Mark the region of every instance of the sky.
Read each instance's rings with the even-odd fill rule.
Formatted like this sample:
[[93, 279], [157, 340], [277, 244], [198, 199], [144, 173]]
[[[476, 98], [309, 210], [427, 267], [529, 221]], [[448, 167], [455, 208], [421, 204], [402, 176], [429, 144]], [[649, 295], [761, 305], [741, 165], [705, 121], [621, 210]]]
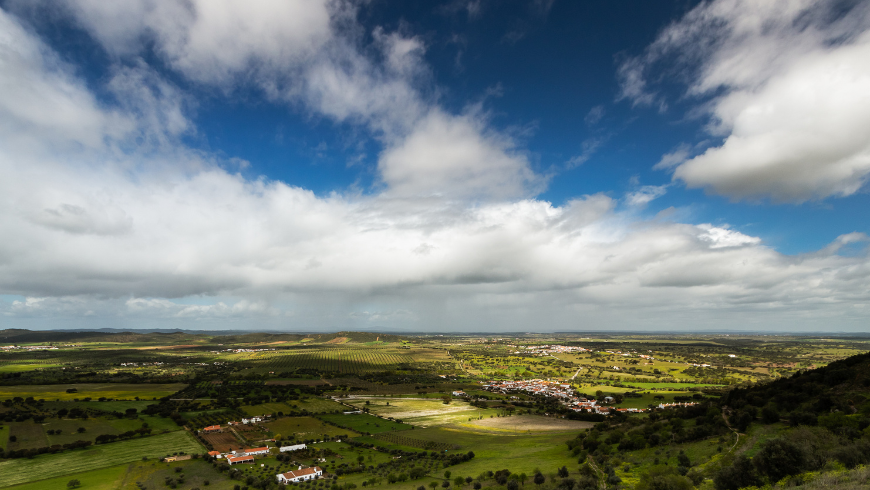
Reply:
[[464, 332], [634, 331], [867, 332], [870, 318], [870, 195], [870, 1], [757, 0], [573, 2], [562, 0], [456, 0], [419, 2], [331, 0], [4, 0], [0, 10], [0, 328], [175, 328], [221, 330]]

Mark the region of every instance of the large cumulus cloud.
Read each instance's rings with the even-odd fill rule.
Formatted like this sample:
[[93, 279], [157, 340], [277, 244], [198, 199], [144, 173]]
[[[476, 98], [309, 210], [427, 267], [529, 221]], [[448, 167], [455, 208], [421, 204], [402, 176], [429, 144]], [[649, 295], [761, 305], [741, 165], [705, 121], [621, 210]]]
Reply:
[[865, 2], [811, 1], [761, 2], [738, 0], [721, 0], [702, 3], [663, 31], [643, 55], [627, 60], [620, 68], [622, 95], [638, 104], [665, 104], [657, 82], [663, 79], [684, 81], [688, 85], [687, 96], [702, 103], [700, 110], [712, 116], [708, 131], [723, 141], [697, 155], [670, 162], [675, 177], [688, 185], [738, 199], [768, 199], [794, 202], [854, 194], [864, 185], [870, 172], [870, 102], [867, 87], [870, 82], [870, 6]]

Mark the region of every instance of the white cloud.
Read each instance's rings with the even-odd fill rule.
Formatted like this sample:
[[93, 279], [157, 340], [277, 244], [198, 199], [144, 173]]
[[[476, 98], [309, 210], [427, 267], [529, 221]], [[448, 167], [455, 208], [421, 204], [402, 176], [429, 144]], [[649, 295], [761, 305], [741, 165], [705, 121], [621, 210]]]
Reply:
[[870, 72], [870, 6], [860, 2], [843, 13], [841, 3], [830, 1], [757, 2], [737, 0], [723, 0], [701, 4], [663, 31], [642, 57], [627, 60], [622, 66], [623, 96], [643, 105], [660, 99], [647, 82], [654, 71], [667, 67], [675, 59], [687, 78], [690, 96], [712, 98], [706, 105], [712, 118], [710, 133], [724, 137], [723, 143], [681, 163], [675, 154], [665, 156], [657, 168], [675, 165], [674, 176], [692, 187], [699, 187], [738, 199], [770, 198], [777, 201], [797, 201], [854, 194], [863, 186], [870, 171], [870, 99], [866, 95]]
[[605, 109], [603, 105], [599, 105], [592, 108], [587, 114], [584, 119], [585, 123], [590, 126], [598, 123], [602, 119], [605, 114]]
[[653, 166], [654, 169], [669, 169], [685, 162], [689, 158], [690, 152], [690, 147], [686, 144], [681, 144], [672, 151], [662, 156], [659, 162]]
[[73, 69], [65, 64], [39, 40], [29, 34], [16, 18], [0, 10], [0, 87], [0, 110], [3, 114], [0, 124], [0, 130], [11, 136], [7, 143], [19, 147], [34, 147], [41, 148], [72, 144], [93, 147], [101, 146], [105, 137], [122, 137], [134, 127], [131, 121], [115, 112], [101, 109], [93, 96], [82, 83], [71, 75]]
[[383, 180], [387, 184], [390, 195], [408, 196], [481, 197], [509, 198], [522, 197], [532, 189], [539, 190], [544, 181], [533, 173], [525, 156], [515, 150], [512, 141], [498, 134], [486, 134], [479, 121], [471, 116], [459, 117], [447, 115], [440, 111], [433, 111], [417, 125], [410, 135], [395, 146], [387, 149], [381, 156], [379, 166]]
[[569, 159], [566, 164], [566, 168], [570, 169], [578, 167], [590, 159], [592, 156], [600, 147], [604, 143], [606, 139], [605, 137], [596, 137], [592, 138], [589, 138], [583, 141], [581, 145], [581, 153]]
[[650, 202], [666, 194], [668, 185], [657, 186], [647, 185], [637, 190], [626, 195], [625, 200], [629, 206], [640, 207], [645, 206]]
[[[430, 71], [422, 58], [426, 47], [419, 37], [374, 28], [372, 46], [362, 46], [360, 27], [355, 21], [356, 9], [350, 2], [304, 1], [239, 3], [221, 0], [180, 3], [131, 0], [124, 8], [103, 2], [69, 2], [70, 12], [112, 53], [121, 56], [137, 55], [153, 42], [158, 56], [188, 79], [232, 92], [236, 87], [255, 86], [274, 100], [298, 104], [341, 123], [346, 121], [367, 126], [385, 147], [378, 168], [382, 181], [392, 187], [395, 194], [405, 195], [408, 191], [426, 194], [486, 198], [534, 194], [543, 188], [544, 179], [534, 174], [525, 158], [516, 152], [509, 137], [489, 129], [485, 118], [478, 112], [452, 115], [438, 105], [430, 87]], [[459, 135], [462, 149], [448, 153], [443, 141]], [[171, 121], [179, 121], [178, 131], [186, 130], [183, 118], [175, 118], [166, 110], [159, 112]], [[430, 152], [436, 152], [443, 160], [436, 161]]]
[[277, 2], [266, 0], [253, 0], [240, 3], [229, 0], [194, 0], [187, 2], [144, 0], [128, 0], [117, 2], [104, 2], [97, 0], [75, 0], [66, 3], [77, 20], [96, 37], [110, 53], [117, 55], [137, 54], [148, 41], [156, 41], [160, 53], [172, 66], [193, 80], [221, 85], [231, 84], [236, 77], [292, 67], [319, 50], [331, 37], [329, 1], [321, 0], [292, 0]]

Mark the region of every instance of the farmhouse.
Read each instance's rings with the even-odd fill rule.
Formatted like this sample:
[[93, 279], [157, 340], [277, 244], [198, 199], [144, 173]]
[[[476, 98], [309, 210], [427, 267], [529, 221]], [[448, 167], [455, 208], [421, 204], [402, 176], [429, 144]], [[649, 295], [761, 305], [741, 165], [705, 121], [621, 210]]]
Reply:
[[466, 396], [466, 393], [463, 391], [453, 391], [452, 394], [453, 396], [457, 396], [462, 397]]
[[222, 454], [218, 451], [212, 451], [208, 452], [208, 455], [217, 458], [221, 458], [222, 456]]
[[201, 431], [207, 433], [221, 432], [221, 426], [219, 425], [214, 425], [206, 427]]
[[322, 476], [322, 469], [316, 466], [302, 469], [301, 465], [298, 470], [286, 472], [286, 473], [276, 475], [277, 479], [279, 483], [287, 484], [287, 483], [304, 481], [318, 478]]
[[254, 460], [253, 456], [248, 455], [233, 457], [227, 456], [227, 460], [230, 465], [242, 463], [248, 463], [253, 464]]
[[255, 448], [251, 448], [245, 449], [239, 452], [249, 455], [268, 455], [270, 448], [268, 447], [259, 447]]
[[298, 450], [302, 450], [307, 448], [306, 444], [298, 444], [296, 445], [284, 446], [280, 447], [280, 452], [289, 452]]

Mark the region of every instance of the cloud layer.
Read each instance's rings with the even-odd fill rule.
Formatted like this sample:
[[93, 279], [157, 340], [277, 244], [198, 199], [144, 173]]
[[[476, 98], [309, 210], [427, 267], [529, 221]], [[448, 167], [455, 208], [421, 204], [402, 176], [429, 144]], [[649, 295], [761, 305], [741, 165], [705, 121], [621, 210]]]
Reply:
[[[178, 4], [131, 1], [124, 5], [96, 1], [71, 4], [70, 10], [118, 61], [105, 85], [109, 98], [98, 100], [72, 70], [13, 15], [0, 11], [0, 145], [0, 231], [0, 293], [16, 297], [0, 304], [0, 311], [10, 322], [31, 318], [104, 318], [141, 325], [148, 320], [255, 319], [258, 325], [301, 328], [338, 328], [362, 324], [424, 330], [549, 330], [612, 327], [699, 328], [765, 321], [769, 329], [833, 318], [847, 329], [866, 321], [870, 287], [870, 263], [865, 252], [840, 254], [841, 247], [866, 241], [862, 234], [847, 235], [818, 253], [788, 257], [727, 226], [644, 217], [639, 210], [666, 192], [666, 186], [644, 186], [622, 197], [588, 194], [559, 206], [534, 198], [545, 182], [511, 138], [492, 129], [482, 112], [449, 113], [430, 92], [419, 39], [377, 30], [372, 45], [361, 45], [354, 32], [353, 10], [341, 3], [285, 3], [286, 10], [234, 9], [221, 2]], [[379, 187], [368, 194], [335, 193], [326, 197], [280, 181], [246, 178], [228, 171], [220, 158], [185, 148], [179, 136], [197, 131], [185, 115], [188, 96], [137, 57], [149, 42], [171, 68], [191, 80], [231, 94], [239, 86], [254, 86], [275, 103], [299, 104], [307, 111], [366, 128], [382, 142]], [[230, 47], [221, 30], [231, 17], [250, 38]], [[283, 21], [304, 22], [297, 31], [276, 33]]]
[[703, 108], [712, 117], [708, 132], [724, 140], [697, 156], [684, 158], [674, 169], [674, 177], [692, 186], [737, 199], [769, 199], [793, 202], [854, 194], [864, 185], [870, 172], [870, 99], [866, 88], [870, 82], [870, 8], [865, 1], [849, 4], [833, 1], [758, 2], [739, 0], [721, 0], [701, 4], [664, 30], [642, 56], [628, 60], [621, 66], [622, 96], [640, 104], [664, 104], [655, 80], [663, 72], [684, 79], [688, 86], [687, 96], [704, 100]]

